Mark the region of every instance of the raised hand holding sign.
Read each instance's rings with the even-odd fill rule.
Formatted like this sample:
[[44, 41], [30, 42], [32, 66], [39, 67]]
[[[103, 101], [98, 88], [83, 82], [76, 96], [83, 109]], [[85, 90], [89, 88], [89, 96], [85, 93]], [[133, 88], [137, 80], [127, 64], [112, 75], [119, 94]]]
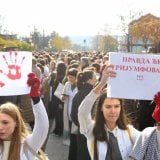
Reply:
[[38, 79], [34, 73], [30, 73], [28, 76], [28, 78], [27, 82], [28, 86], [32, 87], [31, 88], [29, 96], [30, 94], [30, 97], [39, 97], [40, 95], [40, 82], [39, 77]]

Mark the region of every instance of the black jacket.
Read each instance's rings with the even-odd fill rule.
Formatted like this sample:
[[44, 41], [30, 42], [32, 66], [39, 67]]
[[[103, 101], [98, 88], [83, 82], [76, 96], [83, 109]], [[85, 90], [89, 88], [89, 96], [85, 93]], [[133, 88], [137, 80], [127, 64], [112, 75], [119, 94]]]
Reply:
[[90, 84], [86, 83], [87, 84], [83, 84], [85, 85], [77, 92], [72, 101], [72, 105], [71, 116], [72, 121], [78, 126], [79, 126], [78, 117], [78, 109], [80, 105], [83, 100], [90, 92], [93, 88], [94, 87]]
[[[79, 126], [78, 117], [78, 109], [80, 105], [83, 100], [90, 92], [93, 88], [93, 86], [87, 83], [81, 88], [83, 89], [80, 89], [74, 97], [72, 102], [72, 106], [71, 117], [72, 121], [78, 126]], [[87, 146], [87, 142], [86, 137], [79, 132], [77, 135], [77, 159], [75, 160], [91, 160], [88, 150]]]

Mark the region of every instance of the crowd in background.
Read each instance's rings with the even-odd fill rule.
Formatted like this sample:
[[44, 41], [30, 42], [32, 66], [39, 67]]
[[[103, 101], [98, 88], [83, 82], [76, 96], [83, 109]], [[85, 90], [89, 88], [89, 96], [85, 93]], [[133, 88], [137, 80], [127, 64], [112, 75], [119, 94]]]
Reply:
[[[100, 81], [102, 76], [102, 72], [108, 60], [108, 56], [107, 53], [89, 53], [85, 52], [79, 53], [70, 53], [66, 52], [54, 53], [55, 54], [44, 51], [39, 52], [33, 52], [32, 65], [32, 71], [40, 78], [41, 82], [41, 97], [43, 101], [47, 111], [49, 120], [49, 130], [48, 135], [52, 134], [56, 136], [63, 136], [63, 144], [69, 146], [69, 151], [68, 160], [83, 160], [81, 159], [89, 160], [90, 158], [89, 153], [87, 147], [87, 141], [85, 136], [80, 133], [80, 127], [78, 119], [78, 110], [79, 106], [85, 97], [94, 87]], [[124, 99], [123, 103], [125, 110], [131, 122], [135, 128], [141, 131], [145, 128], [150, 126], [154, 126], [155, 121], [151, 116], [155, 106], [151, 101], [143, 100], [132, 100]], [[32, 109], [30, 99], [28, 95], [20, 95], [18, 96], [10, 96], [0, 97], [0, 104], [10, 101], [16, 104], [21, 107], [22, 114], [28, 124], [33, 128], [34, 124], [34, 118]], [[64, 87], [61, 98], [59, 98], [54, 94], [60, 82]], [[96, 109], [93, 105], [92, 112], [92, 117], [94, 118]], [[48, 137], [42, 148], [45, 151], [47, 141]]]

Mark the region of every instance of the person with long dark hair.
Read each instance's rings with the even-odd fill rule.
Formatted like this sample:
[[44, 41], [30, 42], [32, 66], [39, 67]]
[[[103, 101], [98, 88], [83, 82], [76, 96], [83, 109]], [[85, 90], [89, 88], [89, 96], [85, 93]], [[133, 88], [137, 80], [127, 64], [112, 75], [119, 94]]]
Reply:
[[86, 139], [84, 135], [80, 134], [79, 130], [78, 113], [78, 108], [82, 101], [85, 97], [93, 88], [97, 82], [95, 72], [89, 68], [87, 68], [77, 74], [77, 85], [78, 91], [74, 97], [72, 103], [71, 117], [72, 121], [78, 128], [77, 133], [75, 131], [75, 133], [71, 135], [71, 141], [69, 151], [69, 160], [80, 160], [84, 159], [86, 160], [90, 160], [89, 152], [88, 151], [87, 147], [87, 143]]
[[[127, 160], [133, 144], [134, 144], [139, 134], [139, 131], [129, 124], [122, 105], [122, 100], [117, 98], [111, 98], [107, 97], [106, 89], [105, 91], [104, 88], [106, 84], [109, 77], [112, 78], [116, 76], [115, 72], [111, 70], [111, 66], [106, 66], [103, 71], [101, 79], [99, 83], [84, 99], [79, 108], [78, 114], [78, 118], [80, 125], [80, 132], [86, 136], [88, 149], [92, 160]], [[97, 108], [95, 117], [94, 121], [91, 117], [91, 111], [93, 106], [95, 102]]]
[[76, 78], [78, 71], [78, 70], [74, 68], [71, 68], [67, 71], [66, 76], [68, 81], [65, 84], [64, 89], [62, 95], [62, 100], [64, 101], [64, 105], [63, 120], [64, 125], [63, 138], [63, 144], [65, 145], [69, 145], [70, 143], [70, 137], [71, 139], [70, 134], [72, 137], [72, 132], [74, 132], [74, 124], [72, 123], [70, 113], [71, 115], [72, 103], [73, 97], [74, 97], [78, 90], [76, 86]]
[[[63, 135], [63, 112], [64, 102], [55, 96], [54, 93], [55, 92], [57, 88], [59, 83], [63, 83], [62, 82], [65, 76], [66, 72], [66, 65], [63, 61], [59, 61], [58, 63], [57, 61], [56, 68], [56, 73], [53, 73], [51, 76], [50, 85], [52, 89], [52, 93], [51, 102], [49, 106], [48, 112], [49, 118], [50, 120], [55, 118], [55, 127], [53, 132], [56, 136], [60, 136]], [[51, 129], [52, 122], [51, 120], [50, 127]]]

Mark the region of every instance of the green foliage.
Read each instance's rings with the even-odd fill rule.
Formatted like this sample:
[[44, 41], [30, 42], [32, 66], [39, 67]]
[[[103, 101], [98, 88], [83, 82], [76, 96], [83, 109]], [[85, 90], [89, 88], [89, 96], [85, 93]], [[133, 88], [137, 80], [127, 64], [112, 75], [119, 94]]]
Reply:
[[6, 43], [6, 41], [4, 39], [0, 38], [0, 46], [7, 44]]
[[117, 51], [118, 46], [118, 42], [117, 39], [110, 35], [97, 35], [93, 41], [93, 45], [97, 47], [95, 48], [96, 50], [104, 52]]
[[109, 35], [105, 37], [104, 42], [105, 46], [104, 44], [104, 51], [106, 52], [117, 51], [118, 46], [118, 42], [117, 39], [112, 36]]
[[59, 51], [61, 51], [65, 49], [70, 49], [72, 45], [70, 40], [69, 37], [62, 37], [57, 34], [59, 33], [54, 33], [54, 34], [51, 41], [51, 46], [54, 50]]
[[25, 42], [21, 42], [19, 45], [20, 50], [23, 51], [32, 51], [33, 49], [33, 47], [29, 44]]
[[29, 44], [27, 42], [23, 42], [16, 40], [6, 40], [2, 38], [0, 38], [0, 50], [5, 51], [3, 50], [7, 50], [7, 48], [17, 48], [17, 50], [26, 51], [32, 51], [33, 49], [33, 47]]

